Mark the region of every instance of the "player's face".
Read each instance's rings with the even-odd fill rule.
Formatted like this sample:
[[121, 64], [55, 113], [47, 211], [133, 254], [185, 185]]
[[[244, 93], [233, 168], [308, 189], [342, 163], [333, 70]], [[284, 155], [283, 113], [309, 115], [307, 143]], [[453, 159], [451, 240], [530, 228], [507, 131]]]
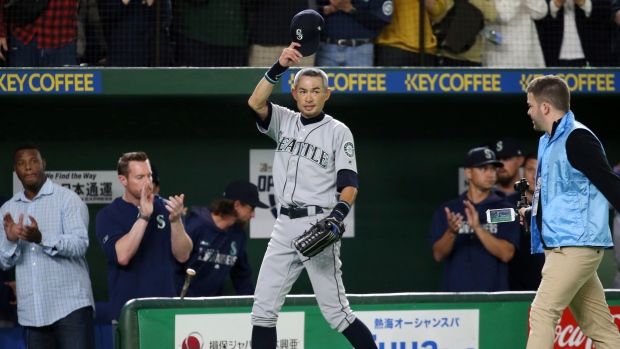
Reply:
[[36, 191], [42, 187], [46, 178], [44, 171], [46, 166], [45, 160], [43, 160], [38, 150], [34, 149], [24, 149], [17, 152], [14, 159], [14, 169], [18, 178], [24, 187], [29, 190]]
[[533, 125], [534, 130], [539, 131], [545, 131], [544, 124], [545, 119], [544, 115], [542, 111], [542, 103], [538, 104], [534, 98], [532, 93], [528, 93], [527, 96], [528, 110], [527, 114], [531, 117]]
[[148, 161], [130, 161], [128, 165], [129, 173], [127, 177], [123, 176], [119, 176], [120, 181], [125, 187], [126, 191], [135, 198], [139, 200], [141, 196], [141, 191], [146, 185], [147, 195], [151, 195], [153, 191], [152, 174], [150, 164]]
[[247, 228], [251, 219], [255, 217], [255, 215], [254, 208], [250, 205], [244, 204], [237, 201], [236, 205], [235, 203], [235, 208], [237, 215], [236, 223], [240, 224], [244, 227]]
[[524, 171], [524, 177], [528, 182], [529, 185], [528, 190], [529, 192], [533, 193], [535, 186], [535, 179], [537, 168], [537, 160], [535, 159], [529, 159], [525, 162]]
[[516, 182], [515, 178], [518, 174], [519, 169], [522, 164], [523, 160], [523, 156], [516, 156], [508, 158], [503, 158], [497, 159], [504, 164], [504, 167], [496, 168], [497, 178], [497, 182], [503, 186], [510, 186]]
[[323, 110], [325, 103], [329, 98], [332, 90], [327, 89], [323, 86], [323, 82], [322, 78], [318, 76], [314, 77], [306, 76], [301, 76], [296, 87], [292, 90], [292, 94], [297, 103], [298, 108], [301, 114], [306, 118], [312, 118], [318, 116]]
[[490, 164], [485, 166], [470, 168], [466, 168], [465, 173], [471, 185], [476, 187], [481, 190], [486, 191], [492, 189], [496, 182], [496, 167]]

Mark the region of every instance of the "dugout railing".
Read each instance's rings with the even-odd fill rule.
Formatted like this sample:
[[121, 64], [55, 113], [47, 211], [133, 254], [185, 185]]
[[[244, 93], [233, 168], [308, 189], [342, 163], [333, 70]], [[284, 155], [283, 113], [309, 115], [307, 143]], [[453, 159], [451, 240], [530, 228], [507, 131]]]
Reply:
[[[500, 292], [495, 293], [413, 293], [348, 295], [351, 307], [364, 321], [376, 337], [379, 348], [417, 349], [444, 348], [456, 340], [478, 344], [464, 347], [486, 349], [524, 349], [527, 340], [529, 308], [535, 292]], [[116, 349], [175, 348], [189, 349], [200, 348], [218, 349], [249, 348], [250, 315], [253, 297], [232, 297], [192, 298], [148, 298], [132, 300], [123, 308], [116, 333]], [[299, 323], [286, 323], [287, 328], [278, 334], [287, 338], [286, 342], [279, 342], [279, 348], [332, 349], [351, 348], [343, 336], [330, 329], [320, 312], [314, 295], [291, 295], [286, 298], [279, 324], [292, 317], [281, 317], [287, 314], [298, 314]], [[559, 340], [567, 348], [586, 347], [587, 339], [565, 313], [558, 326]], [[605, 295], [616, 320], [616, 324], [620, 326], [620, 291], [607, 291]], [[389, 329], [388, 320], [392, 319], [392, 328], [396, 327], [399, 316], [404, 322], [412, 322], [407, 326], [402, 321], [399, 335]], [[293, 340], [290, 334], [291, 327], [300, 327], [302, 336]], [[236, 328], [225, 324], [230, 315], [237, 316]], [[478, 314], [476, 323], [467, 323], [476, 319], [467, 314]], [[209, 315], [202, 318], [206, 322], [201, 327], [200, 320], [202, 315]], [[183, 320], [183, 316], [189, 316], [190, 322]], [[443, 332], [438, 327], [449, 327], [445, 328]]]

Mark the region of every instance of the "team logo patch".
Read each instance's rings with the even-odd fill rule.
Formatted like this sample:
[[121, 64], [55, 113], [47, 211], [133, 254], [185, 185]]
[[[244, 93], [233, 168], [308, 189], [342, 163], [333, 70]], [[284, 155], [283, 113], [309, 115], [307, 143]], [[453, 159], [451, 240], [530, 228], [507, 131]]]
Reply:
[[489, 159], [493, 158], [494, 154], [491, 150], [487, 148], [487, 149], [484, 150], [485, 156], [485, 158]]
[[503, 142], [502, 141], [498, 141], [496, 144], [496, 150], [497, 152], [501, 152], [504, 148]]
[[352, 142], [346, 142], [344, 145], [344, 151], [347, 156], [352, 158], [353, 157], [355, 153], [354, 146]]
[[389, 0], [383, 3], [382, 8], [383, 14], [387, 16], [391, 16], [393, 12], [393, 1]]
[[303, 38], [303, 34], [301, 29], [297, 29], [296, 32], [296, 36], [297, 40], [302, 40]]

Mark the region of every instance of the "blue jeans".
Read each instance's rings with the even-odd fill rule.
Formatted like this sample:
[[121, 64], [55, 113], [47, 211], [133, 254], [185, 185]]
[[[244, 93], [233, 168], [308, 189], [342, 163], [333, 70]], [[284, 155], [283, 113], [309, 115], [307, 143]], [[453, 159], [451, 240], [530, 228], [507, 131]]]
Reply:
[[27, 339], [28, 349], [93, 349], [95, 348], [95, 338], [94, 329], [93, 308], [89, 306], [74, 311], [63, 318], [50, 325], [41, 327], [26, 327], [28, 332]]
[[73, 66], [77, 65], [77, 40], [71, 42], [57, 49], [37, 49], [37, 36], [26, 46], [13, 35], [10, 40], [8, 61], [11, 67], [52, 67]]
[[354, 47], [346, 46], [340, 46], [333, 44], [320, 43], [319, 47], [316, 54], [315, 65], [321, 67], [372, 67], [374, 59], [374, 45], [370, 43]]

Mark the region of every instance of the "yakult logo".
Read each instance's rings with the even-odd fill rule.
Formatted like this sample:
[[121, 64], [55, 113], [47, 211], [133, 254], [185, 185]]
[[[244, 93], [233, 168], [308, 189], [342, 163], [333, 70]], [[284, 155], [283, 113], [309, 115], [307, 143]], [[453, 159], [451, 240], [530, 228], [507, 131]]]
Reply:
[[[592, 340], [585, 336], [568, 308], [564, 312], [560, 320], [556, 326], [554, 345], [554, 349], [558, 349], [562, 348], [567, 349], [593, 349], [594, 347]], [[620, 306], [609, 306], [615, 324], [620, 328]]]

